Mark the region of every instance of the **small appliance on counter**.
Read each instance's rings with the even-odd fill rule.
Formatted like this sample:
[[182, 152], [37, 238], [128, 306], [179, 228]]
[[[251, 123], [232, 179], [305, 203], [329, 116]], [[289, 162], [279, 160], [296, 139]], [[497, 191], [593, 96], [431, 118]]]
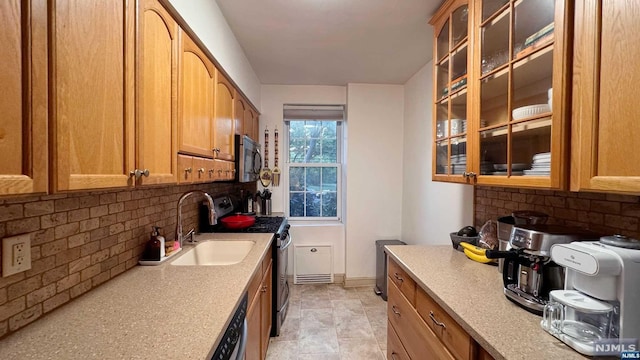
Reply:
[[532, 224], [528, 225], [513, 225], [509, 242], [511, 249], [507, 251], [486, 251], [485, 257], [495, 259], [504, 258], [503, 273], [504, 294], [510, 300], [527, 310], [538, 315], [542, 315], [544, 307], [549, 298], [549, 293], [553, 290], [563, 289], [564, 283], [564, 268], [552, 261], [550, 257], [550, 248], [556, 244], [566, 244], [576, 241], [594, 240], [600, 238], [597, 234], [583, 229], [565, 226], [540, 224]]
[[594, 242], [574, 242], [567, 244], [558, 244], [551, 247], [551, 260], [566, 268], [566, 282], [563, 290], [555, 290], [550, 293], [550, 302], [545, 306], [541, 326], [548, 332], [582, 354], [590, 356], [605, 355], [619, 355], [631, 341], [637, 347], [637, 342], [640, 337], [640, 277], [640, 241], [616, 235], [604, 237]]

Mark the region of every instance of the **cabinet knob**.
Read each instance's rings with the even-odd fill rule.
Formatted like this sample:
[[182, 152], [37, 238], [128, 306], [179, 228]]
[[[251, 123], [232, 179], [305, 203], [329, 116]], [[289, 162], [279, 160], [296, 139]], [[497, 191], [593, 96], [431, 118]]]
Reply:
[[474, 172], [469, 172], [468, 175], [469, 177], [474, 178], [478, 175]]
[[141, 178], [143, 176], [148, 177], [149, 175], [150, 174], [148, 169], [140, 170], [141, 169], [136, 169], [131, 171], [130, 172], [130, 177], [134, 177], [137, 179]]
[[214, 172], [214, 169], [209, 169], [208, 171], [211, 176]]
[[189, 167], [184, 170], [186, 173], [192, 173], [192, 169], [193, 168]]
[[220, 169], [218, 169], [218, 175], [221, 175], [222, 174], [222, 170]]
[[205, 170], [204, 168], [200, 168], [199, 167], [198, 172], [202, 174], [203, 172], [204, 174]]
[[267, 292], [267, 286], [266, 285], [261, 288], [261, 292]]

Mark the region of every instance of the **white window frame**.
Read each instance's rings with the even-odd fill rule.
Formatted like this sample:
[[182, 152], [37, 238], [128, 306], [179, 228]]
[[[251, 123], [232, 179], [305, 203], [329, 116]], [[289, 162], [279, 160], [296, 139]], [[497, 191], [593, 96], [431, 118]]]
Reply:
[[[284, 122], [284, 142], [283, 146], [284, 158], [283, 185], [285, 186], [284, 191], [284, 205], [285, 213], [289, 220], [314, 221], [341, 221], [342, 217], [343, 198], [342, 185], [342, 169], [344, 165], [343, 158], [344, 140], [344, 120], [326, 120], [322, 119], [316, 120], [311, 119], [299, 120], [290, 120], [286, 119]], [[322, 167], [333, 168], [337, 168], [337, 181], [336, 188], [337, 208], [335, 217], [294, 217], [290, 215], [290, 197], [289, 176], [291, 167], [299, 167], [318, 168]], [[337, 163], [291, 163], [289, 158], [290, 154], [289, 149], [290, 145], [289, 130], [290, 122], [296, 121], [336, 121], [337, 157]]]

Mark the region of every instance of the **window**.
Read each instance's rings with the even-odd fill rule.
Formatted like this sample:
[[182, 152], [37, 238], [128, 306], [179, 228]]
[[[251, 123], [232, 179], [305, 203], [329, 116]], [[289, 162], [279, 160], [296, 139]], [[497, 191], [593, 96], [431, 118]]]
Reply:
[[341, 192], [342, 154], [343, 144], [342, 129], [344, 117], [344, 106], [301, 106], [285, 105], [284, 116], [286, 131], [285, 143], [286, 155], [286, 165], [288, 176], [288, 189], [285, 193], [288, 215], [292, 219], [307, 219], [339, 220], [341, 216], [342, 200]]

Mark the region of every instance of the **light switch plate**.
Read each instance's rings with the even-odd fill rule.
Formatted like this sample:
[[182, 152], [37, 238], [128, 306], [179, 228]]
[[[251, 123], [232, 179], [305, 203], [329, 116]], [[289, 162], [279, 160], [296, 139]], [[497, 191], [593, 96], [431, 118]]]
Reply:
[[32, 237], [28, 234], [16, 236], [2, 239], [2, 277], [7, 277], [14, 274], [31, 269], [31, 246], [30, 241]]

